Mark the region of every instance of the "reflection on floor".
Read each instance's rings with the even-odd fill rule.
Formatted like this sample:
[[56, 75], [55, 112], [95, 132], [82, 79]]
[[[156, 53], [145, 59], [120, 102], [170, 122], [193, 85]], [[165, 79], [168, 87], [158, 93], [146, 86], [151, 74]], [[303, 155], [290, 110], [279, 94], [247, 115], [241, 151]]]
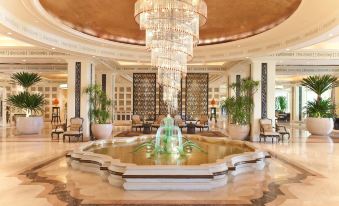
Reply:
[[[291, 125], [291, 141], [278, 144], [264, 143], [255, 145], [271, 152], [274, 156], [269, 160], [269, 164], [264, 170], [242, 174], [230, 180], [227, 186], [208, 192], [198, 192], [130, 191], [126, 192], [121, 188], [112, 186], [96, 175], [67, 168], [64, 156], [66, 152], [76, 147], [82, 143], [64, 143], [50, 140], [49, 129], [45, 129], [43, 135], [17, 136], [13, 135], [14, 130], [10, 128], [0, 130], [0, 205], [78, 205], [196, 205], [284, 205], [339, 205], [339, 200], [337, 179], [339, 178], [339, 146], [337, 138], [311, 136], [301, 127]], [[129, 129], [129, 127], [115, 127], [115, 135]]]

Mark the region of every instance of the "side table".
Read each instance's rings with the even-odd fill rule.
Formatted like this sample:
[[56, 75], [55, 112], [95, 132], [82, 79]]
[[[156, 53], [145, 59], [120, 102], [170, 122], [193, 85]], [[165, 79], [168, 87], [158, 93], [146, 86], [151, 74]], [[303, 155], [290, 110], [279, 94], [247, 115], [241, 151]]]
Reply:
[[143, 126], [143, 134], [151, 134], [151, 124], [149, 123], [144, 123]]
[[195, 134], [195, 129], [196, 125], [191, 122], [188, 124], [187, 125], [187, 134]]

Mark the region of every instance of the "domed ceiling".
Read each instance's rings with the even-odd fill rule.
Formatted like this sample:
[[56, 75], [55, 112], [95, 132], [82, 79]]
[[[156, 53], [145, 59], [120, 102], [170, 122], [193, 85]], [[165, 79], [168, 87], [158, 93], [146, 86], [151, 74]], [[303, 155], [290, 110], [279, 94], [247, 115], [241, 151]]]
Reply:
[[[258, 34], [268, 30], [276, 26], [281, 23], [294, 13], [300, 4], [302, 0], [205, 0], [208, 7], [208, 16], [207, 23], [200, 29], [200, 46], [205, 45], [221, 43], [238, 40]], [[144, 45], [145, 31], [141, 31], [138, 24], [134, 21], [134, 5], [137, 0], [40, 0], [41, 5], [46, 11], [60, 20], [66, 25], [78, 31], [100, 38], [118, 42], [140, 45]]]

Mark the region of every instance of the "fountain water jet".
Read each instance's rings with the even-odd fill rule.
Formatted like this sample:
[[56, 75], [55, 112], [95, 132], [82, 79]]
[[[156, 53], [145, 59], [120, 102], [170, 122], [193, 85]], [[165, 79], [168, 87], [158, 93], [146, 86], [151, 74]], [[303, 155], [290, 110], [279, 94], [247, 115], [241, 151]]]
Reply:
[[190, 152], [193, 147], [201, 151], [202, 152], [206, 153], [202, 148], [193, 142], [187, 139], [183, 139], [182, 133], [179, 127], [174, 124], [174, 119], [167, 115], [167, 117], [162, 121], [162, 125], [158, 129], [156, 135], [155, 140], [151, 140], [142, 144], [136, 148], [134, 152], [136, 152], [145, 147], [146, 147], [148, 152], [150, 152], [155, 156], [163, 154], [179, 154], [183, 156]]

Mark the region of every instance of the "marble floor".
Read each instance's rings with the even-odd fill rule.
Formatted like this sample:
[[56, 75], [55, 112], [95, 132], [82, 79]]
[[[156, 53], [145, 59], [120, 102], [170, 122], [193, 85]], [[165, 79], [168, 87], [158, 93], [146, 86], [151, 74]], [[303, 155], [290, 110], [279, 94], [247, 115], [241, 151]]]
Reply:
[[[291, 141], [277, 144], [265, 143], [253, 143], [258, 147], [271, 152], [272, 156], [264, 170], [245, 173], [231, 178], [226, 186], [209, 192], [170, 191], [125, 191], [119, 187], [115, 187], [104, 181], [97, 175], [68, 168], [66, 163], [65, 154], [82, 143], [64, 143], [60, 141], [51, 141], [48, 126], [41, 135], [27, 136], [16, 136], [14, 128], [0, 128], [0, 205], [7, 206], [32, 205], [37, 206], [44, 205], [273, 205], [339, 205], [339, 154], [339, 138], [333, 137], [321, 137], [311, 136], [299, 126], [292, 125], [290, 129], [292, 134]], [[118, 125], [114, 130], [115, 134], [130, 128]]]

